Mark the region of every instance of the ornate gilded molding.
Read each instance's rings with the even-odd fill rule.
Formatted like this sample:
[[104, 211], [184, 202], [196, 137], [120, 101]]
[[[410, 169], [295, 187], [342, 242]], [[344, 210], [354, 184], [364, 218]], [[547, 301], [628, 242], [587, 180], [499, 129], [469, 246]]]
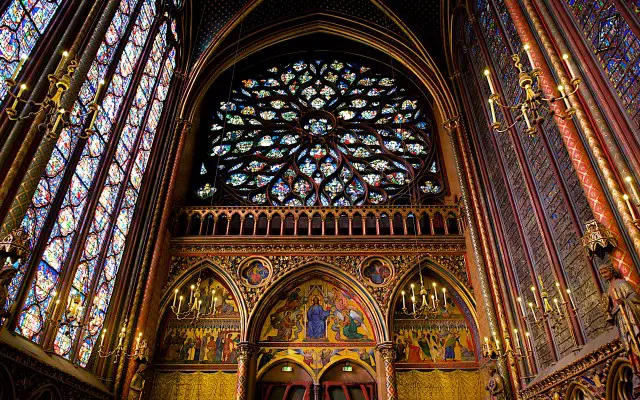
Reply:
[[611, 253], [618, 245], [617, 239], [612, 231], [595, 220], [591, 220], [585, 223], [586, 228], [582, 240], [583, 246], [591, 258], [595, 255], [600, 258], [604, 258], [605, 254]]
[[617, 356], [621, 355], [624, 351], [620, 341], [617, 339], [606, 344], [562, 369], [553, 373], [536, 383], [519, 392], [520, 397], [524, 399], [547, 399], [551, 397], [549, 392], [563, 394], [571, 383], [575, 383], [581, 374], [584, 374], [590, 370], [599, 366], [605, 370], [599, 373], [606, 375], [611, 364]]
[[[267, 251], [260, 254], [271, 254], [265, 257], [272, 269], [272, 275], [279, 278], [270, 280], [265, 286], [238, 285], [249, 314], [253, 311], [259, 299], [267, 292], [273, 289], [280, 282], [281, 278], [308, 265], [333, 265], [337, 270], [345, 273], [362, 284], [375, 300], [380, 309], [386, 313], [391, 305], [393, 291], [401, 279], [419, 262], [431, 261], [444, 269], [458, 280], [466, 288], [472, 287], [466, 272], [464, 254], [449, 255], [431, 254], [422, 252], [418, 253], [414, 249], [413, 254], [386, 254], [385, 258], [393, 265], [395, 273], [388, 278], [388, 283], [384, 286], [373, 285], [361, 274], [360, 267], [370, 256], [372, 252], [369, 248], [368, 253], [356, 255], [326, 255], [318, 256], [316, 252], [306, 255], [292, 252], [299, 255], [276, 255]], [[187, 255], [173, 254], [169, 276], [163, 291], [168, 291], [185, 273], [201, 266], [208, 265], [213, 265], [224, 270], [238, 282], [241, 281], [239, 266], [244, 264], [246, 260], [254, 258], [250, 255]], [[258, 252], [252, 245], [251, 252]]]

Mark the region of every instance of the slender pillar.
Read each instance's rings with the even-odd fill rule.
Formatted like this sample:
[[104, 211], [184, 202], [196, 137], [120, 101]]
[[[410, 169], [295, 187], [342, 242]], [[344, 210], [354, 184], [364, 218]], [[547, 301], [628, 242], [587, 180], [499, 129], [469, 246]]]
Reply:
[[[502, 334], [505, 342], [505, 348], [511, 347], [509, 341], [509, 329], [505, 321], [504, 311], [500, 304], [500, 292], [494, 276], [494, 267], [490, 256], [485, 225], [482, 220], [483, 213], [481, 208], [473, 171], [460, 125], [460, 117], [456, 116], [444, 122], [443, 126], [450, 139], [464, 206], [472, 244], [478, 272], [478, 279], [484, 303], [489, 329], [497, 335]], [[503, 359], [498, 360], [497, 366], [502, 376], [509, 376], [515, 392], [519, 390], [519, 379], [513, 354], [509, 352], [507, 356], [508, 363]], [[487, 255], [486, 263], [483, 254]], [[474, 216], [478, 219], [476, 224]]]
[[[573, 121], [567, 121], [555, 116], [555, 121], [566, 146], [573, 165], [595, 218], [598, 222], [609, 229], [619, 238], [617, 247], [611, 255], [615, 266], [625, 278], [637, 286], [640, 282], [640, 278], [631, 257], [606, 196], [597, 176], [586, 149]], [[624, 226], [631, 236], [635, 250], [640, 254], [640, 232], [634, 224], [623, 199], [619, 184], [595, 133], [588, 122], [581, 106], [574, 100], [578, 122], [599, 168], [604, 176], [605, 182], [614, 199], [615, 205], [623, 220]], [[536, 40], [528, 24], [527, 19], [517, 0], [505, 0], [505, 4], [522, 42], [531, 44], [531, 55], [536, 67], [541, 68], [540, 86], [546, 96], [558, 96], [556, 85], [543, 53], [535, 44]], [[530, 0], [523, 1], [554, 68], [558, 73], [562, 81], [569, 81], [548, 37], [543, 29]], [[558, 113], [562, 113], [563, 107], [558, 101], [550, 106]]]
[[[0, 230], [0, 237], [4, 237], [10, 232], [20, 227], [21, 222], [27, 211], [42, 175], [51, 156], [58, 136], [51, 138], [45, 136], [37, 150], [19, 187]], [[70, 110], [80, 90], [114, 15], [121, 1], [113, 0], [109, 1], [79, 61], [78, 66], [71, 78], [69, 90], [62, 96], [61, 105], [66, 110]], [[35, 119], [26, 135], [25, 140], [38, 132], [38, 125], [43, 121], [44, 115], [41, 115], [39, 120]], [[0, 203], [4, 204], [10, 185], [8, 176], [0, 189]], [[91, 25], [91, 21], [87, 20], [87, 24]], [[20, 157], [16, 155], [16, 161]], [[82, 32], [86, 31], [83, 26]], [[74, 47], [76, 52], [78, 47]]]
[[241, 342], [238, 346], [238, 353], [237, 358], [238, 362], [237, 375], [236, 400], [247, 400], [248, 398], [250, 362], [251, 362], [253, 354], [257, 348], [253, 343], [247, 342]]
[[378, 345], [377, 349], [380, 353], [384, 363], [385, 379], [386, 400], [398, 400], [397, 392], [396, 373], [394, 363], [396, 357], [396, 353], [392, 342], [385, 342]]

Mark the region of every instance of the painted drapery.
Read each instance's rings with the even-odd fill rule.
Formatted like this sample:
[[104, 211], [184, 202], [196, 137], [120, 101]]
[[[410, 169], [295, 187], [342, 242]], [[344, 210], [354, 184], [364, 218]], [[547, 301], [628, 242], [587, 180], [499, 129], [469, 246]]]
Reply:
[[157, 373], [154, 378], [153, 388], [151, 392], [151, 398], [158, 400], [195, 400], [206, 399], [229, 400], [235, 399], [236, 379], [236, 373], [226, 373], [218, 371], [214, 373], [195, 372], [189, 373], [181, 372], [161, 373]]

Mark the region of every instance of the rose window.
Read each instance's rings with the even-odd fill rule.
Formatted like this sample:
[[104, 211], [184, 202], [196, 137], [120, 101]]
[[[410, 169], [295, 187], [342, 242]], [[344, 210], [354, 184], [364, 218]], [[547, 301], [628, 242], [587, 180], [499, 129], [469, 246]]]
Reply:
[[417, 97], [412, 97], [391, 78], [376, 73], [367, 67], [339, 61], [300, 61], [284, 66], [272, 67], [259, 77], [244, 80], [232, 93], [230, 101], [222, 101], [215, 113], [208, 144], [208, 151], [201, 165], [196, 194], [202, 199], [211, 198], [221, 188], [244, 204], [307, 206], [343, 206], [392, 202], [403, 194], [418, 195], [421, 199], [438, 197], [443, 191], [442, 178], [436, 154], [431, 122]]

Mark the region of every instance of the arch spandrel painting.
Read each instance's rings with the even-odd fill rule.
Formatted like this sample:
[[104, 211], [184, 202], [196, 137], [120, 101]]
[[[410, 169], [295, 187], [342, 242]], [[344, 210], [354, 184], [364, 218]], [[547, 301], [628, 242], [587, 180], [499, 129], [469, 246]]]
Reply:
[[[426, 301], [432, 304], [436, 293], [438, 313], [425, 318], [415, 318], [411, 315], [406, 314], [412, 310], [410, 283], [414, 285], [415, 289], [417, 306], [423, 301], [419, 293], [420, 281], [411, 282], [406, 286], [405, 293], [406, 311], [403, 311], [402, 297], [399, 297], [395, 307], [394, 318], [393, 341], [396, 352], [396, 362], [400, 368], [474, 369], [478, 367], [477, 342], [477, 330], [473, 322], [473, 317], [458, 293], [440, 280], [429, 275], [425, 275], [423, 279], [427, 293], [425, 297]], [[443, 295], [447, 297], [446, 308]], [[433, 283], [437, 284], [435, 293]], [[441, 288], [447, 288], [444, 293]]]
[[338, 283], [321, 278], [313, 278], [308, 281], [291, 286], [282, 291], [283, 295], [272, 308], [261, 329], [258, 369], [262, 370], [273, 362], [286, 358], [298, 361], [302, 365], [306, 365], [313, 374], [320, 374], [322, 370], [335, 361], [342, 359], [352, 359], [375, 370], [375, 335], [368, 316], [354, 291]]
[[[211, 270], [204, 268], [200, 274], [193, 277], [181, 286], [177, 295], [175, 303], [183, 312], [188, 306], [189, 298], [202, 300], [199, 317], [196, 322], [191, 318], [179, 320], [169, 307], [165, 313], [163, 322], [161, 326], [161, 332], [156, 358], [158, 365], [169, 364], [174, 366], [196, 364], [207, 364], [220, 365], [220, 369], [235, 368], [237, 361], [237, 348], [240, 341], [240, 316], [236, 300], [226, 286], [217, 279]], [[183, 301], [180, 305], [179, 296], [183, 296]]]

